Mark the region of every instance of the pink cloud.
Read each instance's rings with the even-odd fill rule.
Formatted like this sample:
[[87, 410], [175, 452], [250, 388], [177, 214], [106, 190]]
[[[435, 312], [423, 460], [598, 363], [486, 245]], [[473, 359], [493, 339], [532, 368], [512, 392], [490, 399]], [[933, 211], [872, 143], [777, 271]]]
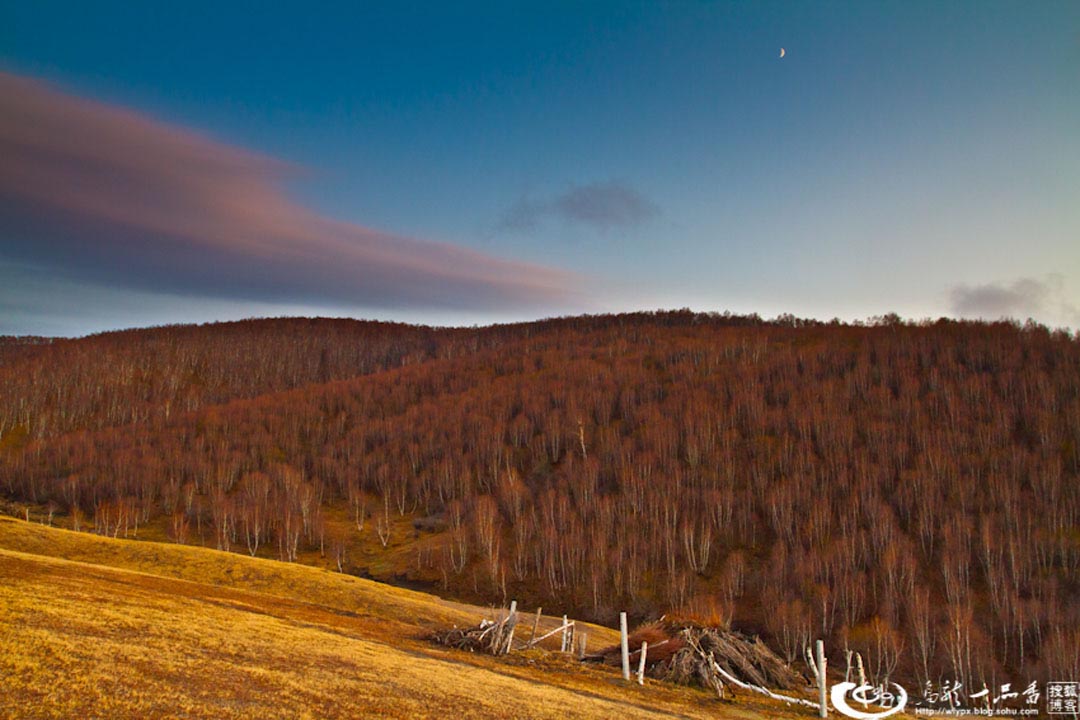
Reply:
[[0, 72], [0, 195], [4, 234], [0, 254], [55, 266], [66, 273], [137, 286], [158, 285], [175, 292], [321, 300], [358, 305], [483, 307], [493, 303], [552, 308], [576, 294], [573, 275], [559, 270], [501, 259], [449, 244], [406, 238], [323, 217], [291, 201], [280, 186], [295, 169], [284, 162], [212, 140], [186, 129], [168, 125], [129, 110], [65, 94], [40, 81]]

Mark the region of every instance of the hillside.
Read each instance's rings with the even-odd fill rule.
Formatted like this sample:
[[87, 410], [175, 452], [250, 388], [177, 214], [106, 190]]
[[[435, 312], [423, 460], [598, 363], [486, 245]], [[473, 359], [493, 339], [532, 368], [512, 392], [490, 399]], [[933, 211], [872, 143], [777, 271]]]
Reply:
[[[624, 685], [613, 671], [579, 664], [557, 653], [535, 650], [501, 659], [438, 648], [422, 638], [431, 628], [474, 624], [485, 610], [442, 601], [436, 597], [310, 568], [173, 545], [125, 542], [0, 518], [0, 605], [5, 620], [0, 628], [0, 717], [39, 718], [101, 717], [268, 718], [388, 717], [543, 718], [671, 717], [700, 718], [803, 717], [782, 705], [747, 696], [735, 704], [720, 702], [702, 691], [650, 683], [644, 688]], [[599, 644], [618, 640], [615, 633], [591, 626], [589, 633]]]
[[[367, 575], [483, 604], [517, 600], [609, 624], [625, 609], [640, 621], [673, 611], [760, 634], [793, 663], [814, 638], [825, 638], [836, 666], [849, 648], [863, 653], [872, 679], [897, 678], [917, 687], [929, 679], [956, 678], [970, 688], [997, 681], [1080, 676], [1080, 343], [1067, 333], [1005, 323], [904, 323], [889, 317], [865, 327], [675, 312], [564, 319], [489, 328], [448, 330], [302, 320], [159, 329], [19, 347], [1, 367], [6, 424], [0, 437], [0, 493], [39, 517], [104, 535], [169, 540]], [[382, 360], [353, 361], [365, 346]]]
[[392, 323], [329, 319], [275, 319], [190, 326], [173, 326], [105, 333], [75, 340], [38, 338], [0, 338], [0, 397], [10, 400], [0, 407], [0, 433], [15, 430], [33, 437], [50, 437], [76, 430], [164, 421], [178, 414], [235, 399], [374, 372], [427, 358], [431, 353], [432, 330]]

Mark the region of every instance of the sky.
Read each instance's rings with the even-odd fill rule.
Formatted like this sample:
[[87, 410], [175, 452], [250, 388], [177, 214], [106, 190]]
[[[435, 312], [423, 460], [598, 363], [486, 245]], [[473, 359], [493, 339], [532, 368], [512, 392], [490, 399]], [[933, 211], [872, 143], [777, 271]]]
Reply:
[[350, 316], [432, 324], [474, 325], [582, 313], [671, 308], [854, 320], [894, 312], [906, 318], [1033, 318], [1052, 327], [1080, 328], [1080, 2], [776, 2], [220, 3], [64, 3], [39, 0], [0, 7], [0, 333], [74, 336], [116, 328], [281, 315]]

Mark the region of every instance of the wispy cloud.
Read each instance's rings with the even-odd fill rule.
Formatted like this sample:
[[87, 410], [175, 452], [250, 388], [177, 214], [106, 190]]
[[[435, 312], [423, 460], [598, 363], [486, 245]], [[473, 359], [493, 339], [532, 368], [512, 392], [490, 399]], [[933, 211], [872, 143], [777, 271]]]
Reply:
[[633, 227], [648, 221], [660, 212], [655, 204], [632, 187], [616, 181], [609, 181], [573, 187], [554, 197], [538, 201], [527, 198], [520, 199], [502, 218], [500, 227], [507, 230], [524, 231], [533, 229], [549, 218], [557, 218], [566, 222], [587, 225], [599, 230]]
[[573, 293], [574, 278], [554, 269], [500, 259], [454, 245], [402, 237], [327, 218], [296, 204], [280, 189], [284, 179], [296, 173], [290, 165], [121, 108], [68, 95], [36, 80], [0, 72], [0, 257], [51, 267], [74, 278], [119, 286], [204, 296], [326, 302], [373, 307], [486, 307], [491, 305], [552, 308]]
[[1050, 274], [1041, 280], [1032, 278], [1021, 278], [1009, 283], [989, 283], [981, 285], [957, 285], [950, 290], [951, 308], [953, 313], [961, 317], [990, 319], [1011, 318], [1025, 319], [1032, 318], [1045, 322], [1059, 323], [1076, 327], [1080, 326], [1080, 313], [1066, 296], [1063, 277], [1058, 274]]

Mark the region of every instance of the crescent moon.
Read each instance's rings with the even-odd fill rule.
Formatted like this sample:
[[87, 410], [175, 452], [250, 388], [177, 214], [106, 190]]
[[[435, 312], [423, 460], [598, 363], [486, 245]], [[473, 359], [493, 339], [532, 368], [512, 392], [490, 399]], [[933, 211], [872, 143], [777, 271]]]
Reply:
[[780, 50], [780, 54], [779, 56], [780, 58], [784, 58], [786, 54], [786, 52], [785, 48], [782, 47]]

